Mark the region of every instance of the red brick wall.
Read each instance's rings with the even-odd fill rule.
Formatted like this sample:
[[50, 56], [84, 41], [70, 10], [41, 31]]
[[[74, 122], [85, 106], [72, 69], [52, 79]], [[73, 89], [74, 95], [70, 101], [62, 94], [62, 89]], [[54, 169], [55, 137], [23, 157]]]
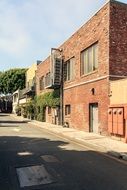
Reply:
[[[108, 92], [108, 78], [99, 81], [87, 83], [82, 85], [71, 88], [70, 87], [75, 85], [102, 77], [109, 75], [109, 4], [107, 4], [99, 11], [83, 26], [73, 35], [72, 35], [70, 39], [64, 43], [61, 47], [63, 50], [63, 54], [65, 58], [65, 61], [74, 56], [75, 56], [76, 62], [75, 72], [76, 74], [75, 80], [69, 82], [65, 82], [64, 87], [64, 106], [70, 103], [71, 107], [71, 116], [64, 116], [64, 120], [69, 122], [71, 128], [72, 127], [77, 128], [82, 130], [89, 131], [89, 103], [98, 103], [99, 113], [99, 129], [100, 133], [106, 133], [107, 129], [107, 113], [109, 101]], [[99, 65], [98, 70], [94, 71], [94, 72], [87, 75], [80, 76], [80, 55], [81, 51], [88, 47], [96, 42], [98, 40], [99, 54], [98, 52], [99, 61]], [[95, 87], [95, 95], [91, 95], [91, 89]]]
[[[70, 118], [65, 116], [65, 121], [69, 121], [71, 127], [73, 127], [88, 131], [89, 131], [89, 103], [98, 103], [99, 111], [99, 128], [101, 133], [106, 133], [108, 124], [107, 121], [107, 113], [109, 102], [109, 80], [108, 75], [127, 75], [127, 7], [123, 4], [114, 1], [110, 1], [110, 3], [108, 3], [100, 10], [84, 25], [64, 43], [59, 47], [63, 49], [64, 62], [74, 56], [76, 61], [75, 70], [75, 78], [73, 81], [65, 82], [64, 85], [64, 106], [71, 103], [72, 110]], [[89, 46], [98, 41], [99, 53], [98, 52], [99, 61], [99, 65], [97, 70], [87, 75], [80, 76], [80, 53]], [[42, 64], [38, 65], [36, 76], [37, 88], [37, 94], [43, 93], [39, 89], [39, 78], [49, 72], [50, 66], [50, 58], [47, 58]], [[95, 88], [95, 95], [91, 94], [91, 88]], [[97, 81], [94, 81], [101, 77], [106, 77], [102, 79]], [[82, 83], [82, 85], [78, 84]]]
[[52, 91], [53, 90], [49, 89], [40, 90], [40, 82], [39, 82], [41, 77], [46, 75], [46, 72], [47, 74], [50, 70], [50, 57], [47, 58], [47, 59], [38, 65], [37, 64], [36, 78], [36, 94], [39, 95], [46, 92]]
[[[99, 11], [84, 25], [74, 34], [62, 45], [58, 48], [62, 48], [63, 49], [64, 61], [68, 60], [69, 59], [74, 56], [75, 56], [76, 62], [75, 70], [76, 74], [75, 80], [74, 81], [65, 83], [65, 87], [70, 86], [70, 84], [73, 84], [97, 78], [109, 74], [109, 26], [109, 4], [107, 4]], [[95, 71], [91, 74], [89, 74], [83, 77], [80, 76], [80, 53], [89, 46], [98, 41], [99, 51], [99, 67], [97, 71]]]
[[125, 4], [117, 2], [112, 2], [110, 6], [110, 44], [110, 75], [121, 75], [119, 76], [126, 75], [127, 77], [127, 4]]
[[[71, 115], [69, 116], [65, 116], [65, 121], [68, 121], [71, 127], [77, 128], [82, 130], [89, 131], [89, 104], [92, 103], [98, 103], [99, 113], [99, 129], [100, 133], [106, 133], [107, 129], [107, 112], [109, 103], [108, 92], [108, 84], [107, 79], [103, 80], [102, 80], [85, 85], [78, 86], [74, 88], [68, 89], [64, 91], [64, 104], [70, 104], [71, 106]], [[95, 90], [95, 95], [92, 95], [91, 89], [94, 88]]]

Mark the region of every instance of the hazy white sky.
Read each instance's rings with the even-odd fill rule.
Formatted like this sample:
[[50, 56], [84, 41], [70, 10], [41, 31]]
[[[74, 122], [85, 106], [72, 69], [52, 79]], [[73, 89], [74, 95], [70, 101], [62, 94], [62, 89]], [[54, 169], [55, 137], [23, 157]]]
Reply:
[[[57, 47], [63, 43], [68, 38], [92, 16], [106, 1], [106, 0], [52, 0], [0, 0], [0, 71], [6, 70], [15, 67], [28, 67], [37, 60], [44, 60], [50, 53], [50, 49], [53, 47]], [[127, 3], [127, 0], [121, 1]]]

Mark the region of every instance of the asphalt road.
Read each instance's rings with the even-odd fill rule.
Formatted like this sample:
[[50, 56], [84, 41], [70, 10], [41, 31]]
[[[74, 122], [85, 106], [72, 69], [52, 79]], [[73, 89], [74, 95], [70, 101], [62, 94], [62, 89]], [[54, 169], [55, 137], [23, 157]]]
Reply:
[[[118, 162], [111, 158], [105, 156], [94, 151], [89, 150], [88, 148], [82, 147], [57, 136], [53, 135], [38, 127], [34, 125], [24, 122], [18, 121], [12, 117], [5, 114], [0, 114], [0, 190], [17, 190], [22, 189], [55, 190], [127, 190], [127, 165], [123, 163]], [[42, 183], [34, 185], [31, 183], [37, 182], [36, 178], [40, 171], [36, 167], [44, 166], [43, 176], [38, 178]], [[22, 173], [22, 172], [24, 168], [34, 168], [29, 170], [29, 172], [25, 171], [26, 173]], [[26, 180], [27, 176], [29, 180], [32, 180], [30, 185]], [[21, 173], [23, 174], [19, 176], [17, 171], [21, 169]], [[44, 173], [46, 169], [47, 174]], [[31, 173], [31, 171], [36, 173]], [[49, 180], [47, 179], [49, 176]]]

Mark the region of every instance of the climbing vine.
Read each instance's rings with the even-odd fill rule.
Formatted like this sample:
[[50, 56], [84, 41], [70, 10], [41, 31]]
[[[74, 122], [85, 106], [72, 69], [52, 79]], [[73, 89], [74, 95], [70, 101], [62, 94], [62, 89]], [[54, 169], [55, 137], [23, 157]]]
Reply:
[[37, 96], [35, 96], [34, 100], [32, 100], [26, 104], [26, 109], [27, 117], [35, 119], [40, 121], [44, 121], [44, 116], [45, 110], [47, 106], [52, 107], [56, 107], [60, 105], [60, 94], [58, 90], [56, 90], [52, 92], [47, 92], [41, 95]]

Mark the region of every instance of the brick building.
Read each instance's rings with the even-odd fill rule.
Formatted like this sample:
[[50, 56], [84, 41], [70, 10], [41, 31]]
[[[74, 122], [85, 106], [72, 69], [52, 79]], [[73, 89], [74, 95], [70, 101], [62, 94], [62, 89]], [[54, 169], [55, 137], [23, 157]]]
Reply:
[[[122, 3], [112, 0], [111, 0], [106, 4], [85, 24], [76, 32], [65, 42], [57, 49], [62, 50], [62, 55], [64, 72], [62, 76], [64, 80], [63, 87], [63, 102], [64, 122], [68, 123], [70, 127], [77, 128], [81, 130], [103, 134], [108, 134], [108, 107], [110, 104], [110, 100], [109, 96], [110, 92], [110, 81], [115, 80], [121, 79], [127, 77], [127, 9], [127, 4]], [[36, 78], [37, 86], [37, 95], [45, 91], [45, 83], [43, 80], [43, 90], [40, 91], [41, 87], [39, 84], [41, 77], [47, 75], [52, 77], [52, 72], [51, 68], [50, 57], [49, 57], [37, 67], [37, 73]]]
[[[43, 95], [43, 94], [48, 92], [52, 92], [54, 90], [51, 88], [47, 88], [50, 87], [50, 57], [47, 58], [47, 59], [43, 61], [38, 65], [37, 64], [36, 79], [36, 95]], [[60, 115], [59, 106], [58, 106], [54, 108], [48, 106], [43, 110], [44, 112], [44, 121], [55, 124], [60, 124], [60, 117], [59, 119]]]

